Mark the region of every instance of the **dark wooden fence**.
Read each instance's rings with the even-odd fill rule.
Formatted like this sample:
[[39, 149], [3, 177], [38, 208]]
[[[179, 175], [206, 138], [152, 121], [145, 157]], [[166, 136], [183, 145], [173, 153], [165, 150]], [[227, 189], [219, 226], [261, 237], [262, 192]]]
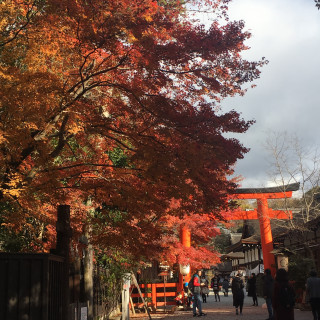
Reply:
[[1, 320], [62, 320], [62, 307], [63, 303], [62, 298], [62, 288], [61, 284], [63, 275], [63, 264], [64, 260], [62, 257], [49, 254], [18, 254], [0, 253], [0, 310]]

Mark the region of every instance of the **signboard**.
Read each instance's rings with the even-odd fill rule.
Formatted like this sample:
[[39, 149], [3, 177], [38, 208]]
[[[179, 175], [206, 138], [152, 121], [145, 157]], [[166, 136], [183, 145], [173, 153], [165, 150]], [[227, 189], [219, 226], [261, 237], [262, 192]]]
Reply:
[[259, 270], [260, 268], [259, 273], [264, 273], [264, 265], [263, 264], [259, 264]]
[[87, 320], [87, 307], [81, 307], [80, 312], [80, 320]]

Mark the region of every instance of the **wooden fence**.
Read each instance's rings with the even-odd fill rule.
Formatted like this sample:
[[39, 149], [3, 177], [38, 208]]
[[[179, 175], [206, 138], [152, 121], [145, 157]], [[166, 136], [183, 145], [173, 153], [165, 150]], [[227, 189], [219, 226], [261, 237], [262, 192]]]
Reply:
[[61, 257], [48, 254], [16, 254], [0, 253], [0, 316], [1, 320], [17, 320], [21, 319], [44, 320], [62, 320], [62, 294], [61, 289], [63, 258]]
[[[154, 283], [150, 284], [140, 284], [139, 286], [141, 290], [143, 298], [147, 301], [148, 306], [152, 306], [152, 308], [156, 308], [165, 306], [176, 305], [175, 297], [178, 295], [177, 288], [179, 283]], [[131, 296], [133, 303], [135, 307], [143, 307], [143, 304], [141, 300], [140, 295], [136, 290], [135, 286], [131, 286]]]

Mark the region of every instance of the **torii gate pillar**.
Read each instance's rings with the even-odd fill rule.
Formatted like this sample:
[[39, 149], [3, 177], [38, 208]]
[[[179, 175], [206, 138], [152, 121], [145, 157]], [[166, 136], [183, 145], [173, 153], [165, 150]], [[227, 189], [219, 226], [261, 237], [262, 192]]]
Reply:
[[264, 266], [265, 269], [270, 269], [271, 273], [274, 275], [276, 271], [275, 264], [275, 260], [274, 256], [271, 252], [273, 249], [273, 240], [270, 220], [269, 215], [269, 210], [267, 198], [257, 199], [257, 210], [260, 227], [261, 235], [261, 244], [263, 256]]
[[[184, 247], [189, 248], [191, 247], [191, 234], [190, 229], [185, 226], [181, 226], [180, 231], [180, 240], [181, 242]], [[179, 271], [179, 282], [178, 291], [182, 291], [183, 289], [183, 285], [184, 281], [187, 282], [189, 282], [191, 278], [191, 274], [190, 272], [185, 276], [183, 276]]]

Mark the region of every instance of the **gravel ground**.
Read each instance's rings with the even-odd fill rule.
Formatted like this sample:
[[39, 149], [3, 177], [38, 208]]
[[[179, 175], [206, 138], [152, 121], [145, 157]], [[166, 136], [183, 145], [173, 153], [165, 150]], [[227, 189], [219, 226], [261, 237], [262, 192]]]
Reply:
[[[220, 295], [220, 302], [215, 302], [213, 293], [211, 291], [207, 299], [207, 303], [203, 303], [202, 306], [203, 312], [208, 314], [200, 319], [205, 320], [241, 320], [264, 320], [268, 318], [268, 314], [267, 309], [262, 307], [263, 302], [264, 304], [264, 299], [258, 298], [259, 306], [252, 306], [252, 298], [246, 296], [244, 301], [243, 314], [241, 315], [235, 315], [235, 309], [232, 305], [232, 294], [229, 293], [229, 297], [224, 297], [222, 292]], [[199, 317], [193, 318], [192, 310], [189, 311], [177, 310], [172, 314], [166, 314], [160, 318], [167, 320], [194, 319], [199, 319]], [[295, 309], [295, 320], [312, 320], [313, 318], [311, 311], [302, 311], [298, 309]], [[285, 318], [280, 320], [286, 320]]]

